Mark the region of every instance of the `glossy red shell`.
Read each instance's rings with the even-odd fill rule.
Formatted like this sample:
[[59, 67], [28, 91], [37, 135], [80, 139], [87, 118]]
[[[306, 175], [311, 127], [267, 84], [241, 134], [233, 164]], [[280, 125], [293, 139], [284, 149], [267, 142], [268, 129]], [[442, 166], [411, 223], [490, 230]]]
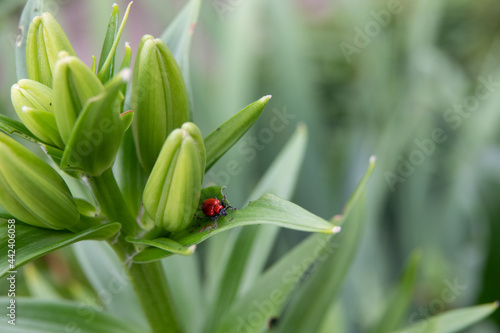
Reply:
[[209, 198], [204, 201], [202, 205], [202, 209], [203, 213], [207, 216], [215, 216], [215, 215], [220, 213], [220, 211], [223, 207], [223, 206], [219, 200], [215, 198]]

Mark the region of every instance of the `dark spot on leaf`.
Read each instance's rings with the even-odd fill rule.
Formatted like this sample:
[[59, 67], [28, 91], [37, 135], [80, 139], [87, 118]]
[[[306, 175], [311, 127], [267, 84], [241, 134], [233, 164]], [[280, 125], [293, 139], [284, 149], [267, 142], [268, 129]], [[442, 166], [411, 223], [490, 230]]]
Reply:
[[216, 131], [220, 131], [220, 128], [217, 128]]

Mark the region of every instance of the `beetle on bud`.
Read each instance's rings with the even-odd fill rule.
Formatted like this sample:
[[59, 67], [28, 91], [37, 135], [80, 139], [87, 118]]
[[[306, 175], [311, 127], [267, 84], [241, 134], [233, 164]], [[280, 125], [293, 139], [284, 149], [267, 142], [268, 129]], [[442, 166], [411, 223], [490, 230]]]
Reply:
[[143, 196], [143, 200], [145, 211], [154, 221], [156, 225], [170, 232], [177, 232], [186, 229], [192, 220], [199, 203], [205, 163], [205, 150], [204, 143], [201, 137], [201, 133], [194, 123], [186, 123], [179, 129], [173, 130], [168, 137], [163, 146], [146, 185]]

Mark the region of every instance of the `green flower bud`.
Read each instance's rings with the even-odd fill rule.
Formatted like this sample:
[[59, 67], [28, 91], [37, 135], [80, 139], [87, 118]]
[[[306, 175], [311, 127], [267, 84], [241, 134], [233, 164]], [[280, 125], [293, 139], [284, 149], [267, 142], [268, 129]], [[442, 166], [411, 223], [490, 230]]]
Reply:
[[99, 176], [113, 165], [117, 153], [123, 138], [126, 128], [130, 123], [130, 117], [133, 115], [121, 117], [120, 113], [123, 100], [121, 93], [122, 88], [130, 78], [132, 72], [128, 69], [125, 69], [109, 81], [104, 87], [103, 92], [96, 96], [89, 99], [83, 108], [72, 130], [71, 136], [67, 143], [60, 165], [63, 170], [79, 170], [87, 173], [92, 176]]
[[11, 91], [11, 96], [12, 102], [18, 116], [28, 129], [44, 143], [61, 148], [65, 148], [58, 131], [52, 105], [52, 89], [38, 82], [31, 80], [25, 79], [12, 86]]
[[141, 40], [135, 62], [131, 102], [132, 108], [135, 112], [133, 131], [140, 162], [147, 172], [151, 171], [167, 137], [171, 131], [189, 120], [189, 109], [187, 93], [182, 75], [173, 55], [162, 40], [146, 35]]
[[53, 81], [53, 71], [58, 58], [58, 52], [65, 51], [72, 55], [76, 55], [69, 41], [62, 28], [51, 14], [47, 12], [34, 18], [29, 27], [26, 44], [26, 62], [28, 78], [39, 82], [49, 87], [52, 87]]
[[80, 215], [68, 187], [56, 171], [36, 155], [5, 134], [0, 133], [0, 205], [15, 217], [26, 223], [34, 226], [57, 230], [66, 229], [73, 231], [80, 231]]
[[74, 56], [70, 56], [65, 52], [61, 52], [60, 57], [55, 66], [53, 94], [54, 98], [53, 104], [54, 112], [58, 128], [63, 142], [67, 144], [72, 134], [74, 126], [81, 111], [89, 99], [99, 94], [103, 91], [103, 85], [94, 73], [80, 60]]
[[185, 123], [181, 129], [176, 129], [171, 132], [164, 144], [146, 185], [143, 196], [143, 202], [146, 213], [154, 220], [156, 225], [170, 232], [182, 231], [188, 227], [193, 218], [199, 203], [205, 163], [205, 148], [199, 129], [192, 123]]

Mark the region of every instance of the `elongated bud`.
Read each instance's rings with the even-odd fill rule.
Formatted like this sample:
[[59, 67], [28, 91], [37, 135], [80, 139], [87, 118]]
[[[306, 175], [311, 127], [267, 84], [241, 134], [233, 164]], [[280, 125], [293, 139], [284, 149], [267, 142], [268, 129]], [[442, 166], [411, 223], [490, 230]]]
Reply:
[[103, 91], [103, 85], [94, 73], [79, 59], [65, 52], [61, 52], [60, 58], [55, 65], [53, 94], [54, 98], [53, 104], [54, 112], [58, 128], [63, 141], [66, 145], [70, 138], [77, 119], [84, 106], [89, 99], [99, 94]]
[[66, 229], [77, 231], [83, 229], [80, 223], [80, 215], [68, 187], [56, 171], [36, 155], [3, 133], [0, 133], [0, 178], [0, 205], [6, 209], [9, 213], [23, 222], [34, 226], [57, 230]]
[[162, 40], [146, 35], [141, 40], [134, 67], [134, 73], [131, 104], [133, 109], [136, 113], [133, 125], [134, 136], [140, 161], [143, 167], [147, 172], [151, 171], [167, 137], [172, 130], [179, 127], [189, 119], [189, 108], [187, 94], [182, 74], [172, 54]]
[[203, 141], [197, 138], [202, 136], [198, 128], [193, 123], [186, 123], [181, 128], [172, 131], [165, 142], [144, 190], [143, 201], [146, 213], [153, 219], [156, 225], [170, 232], [182, 231], [188, 227], [193, 218], [199, 203], [205, 163], [204, 146]]
[[12, 86], [11, 91], [11, 100], [18, 116], [28, 129], [36, 136], [45, 143], [60, 148], [65, 148], [58, 131], [52, 105], [52, 89], [38, 82], [31, 80], [25, 79]]
[[47, 12], [34, 18], [30, 25], [26, 43], [26, 62], [28, 78], [39, 82], [49, 87], [52, 87], [53, 81], [53, 73], [55, 65], [58, 59], [59, 52], [64, 51], [71, 55], [76, 55], [69, 41], [62, 28], [51, 14]]
[[108, 169], [112, 166], [121, 143], [126, 127], [130, 122], [130, 116], [121, 117], [120, 112], [123, 99], [121, 94], [121, 90], [131, 76], [129, 69], [125, 69], [109, 81], [104, 87], [103, 92], [87, 101], [74, 126], [70, 138], [67, 143], [60, 165], [63, 170], [77, 170], [85, 172], [92, 176], [98, 176]]

